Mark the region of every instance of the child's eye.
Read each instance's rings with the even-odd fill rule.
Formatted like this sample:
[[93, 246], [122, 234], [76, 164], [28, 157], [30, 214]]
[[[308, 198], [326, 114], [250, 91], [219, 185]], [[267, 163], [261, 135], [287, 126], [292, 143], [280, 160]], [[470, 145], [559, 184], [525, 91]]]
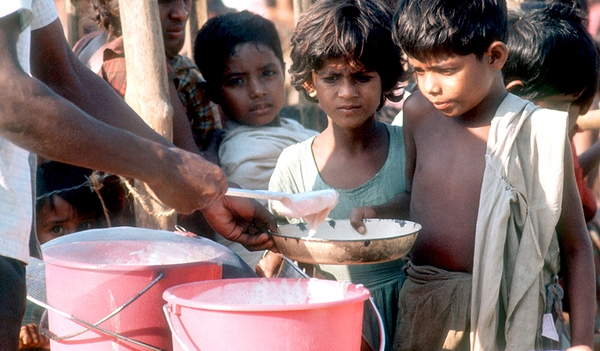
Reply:
[[90, 221], [91, 222], [85, 222], [81, 224], [78, 228], [79, 231], [86, 230], [94, 228], [94, 223]]
[[263, 76], [269, 77], [277, 75], [277, 72], [273, 70], [266, 70], [263, 72]]
[[55, 235], [63, 235], [64, 233], [64, 227], [59, 225], [51, 228], [50, 231]]
[[334, 75], [330, 75], [332, 76], [326, 76], [322, 77], [322, 81], [326, 83], [334, 83], [338, 80], [338, 76]]
[[231, 87], [241, 85], [244, 81], [242, 77], [234, 77], [236, 78], [231, 78], [226, 80], [225, 82], [225, 86]]
[[374, 77], [370, 75], [357, 75], [355, 78], [357, 82], [362, 83], [366, 83], [372, 80]]

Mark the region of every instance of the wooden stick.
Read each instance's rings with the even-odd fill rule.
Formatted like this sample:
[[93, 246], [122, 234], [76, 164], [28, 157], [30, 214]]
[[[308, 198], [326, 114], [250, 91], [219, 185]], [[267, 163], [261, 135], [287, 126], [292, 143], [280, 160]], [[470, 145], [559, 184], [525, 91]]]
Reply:
[[[165, 50], [162, 35], [162, 29], [157, 1], [139, 0], [119, 1], [126, 60], [127, 84], [125, 99], [130, 106], [157, 132], [168, 140], [173, 141], [173, 133], [172, 120], [174, 111], [170, 101]], [[161, 217], [153, 216], [152, 213], [164, 213], [170, 209], [160, 203], [149, 187], [143, 183], [136, 181], [136, 187], [142, 196], [157, 200], [148, 202], [153, 207], [149, 210], [136, 203], [135, 209], [136, 219], [136, 226], [153, 229], [172, 230], [176, 223], [176, 215]]]
[[600, 129], [600, 110], [591, 110], [586, 114], [577, 118], [577, 124], [581, 129], [585, 130], [589, 130]]

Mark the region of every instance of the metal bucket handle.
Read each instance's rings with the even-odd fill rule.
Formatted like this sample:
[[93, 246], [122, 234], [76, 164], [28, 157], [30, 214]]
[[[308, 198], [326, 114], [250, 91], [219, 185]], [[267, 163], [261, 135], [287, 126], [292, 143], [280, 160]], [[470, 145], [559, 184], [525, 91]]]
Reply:
[[[369, 297], [369, 301], [370, 305], [375, 313], [378, 323], [380, 334], [380, 346], [379, 351], [385, 350], [386, 343], [385, 328], [383, 320], [381, 315], [372, 298], [373, 297]], [[309, 276], [289, 258], [283, 255], [282, 256], [283, 261], [280, 265], [278, 275], [281, 273], [285, 262], [288, 266], [292, 268], [294, 272], [301, 276], [303, 278], [310, 279], [310, 276]]]
[[164, 273], [160, 273], [150, 284], [140, 291], [137, 295], [102, 319], [94, 324], [84, 321], [65, 312], [57, 309], [28, 295], [26, 299], [33, 303], [46, 309], [54, 312], [63, 317], [84, 325], [88, 327], [77, 332], [63, 336], [58, 336], [49, 330], [42, 327], [47, 311], [45, 311], [39, 324], [39, 326], [41, 333], [55, 341], [60, 341], [74, 337], [92, 329], [94, 329], [100, 332], [132, 343], [156, 351], [166, 351], [156, 347], [118, 334], [100, 327], [98, 325], [113, 317], [140, 297], [159, 281], [164, 277]]
[[[386, 344], [385, 329], [383, 320], [381, 315], [372, 298], [369, 296], [369, 303], [376, 315], [379, 327], [380, 335], [380, 346], [379, 351], [384, 351]], [[184, 351], [191, 351], [176, 332], [172, 324], [169, 313], [168, 308], [168, 304], [163, 305], [163, 310], [168, 324], [175, 339], [179, 344]], [[288, 258], [282, 255], [283, 260], [289, 264], [296, 272], [304, 278], [309, 279], [311, 278], [292, 261]]]
[[184, 351], [191, 351], [176, 332], [172, 323], [169, 312], [169, 304], [164, 304], [163, 307], [163, 311], [165, 315], [168, 325], [174, 338], [180, 346]]

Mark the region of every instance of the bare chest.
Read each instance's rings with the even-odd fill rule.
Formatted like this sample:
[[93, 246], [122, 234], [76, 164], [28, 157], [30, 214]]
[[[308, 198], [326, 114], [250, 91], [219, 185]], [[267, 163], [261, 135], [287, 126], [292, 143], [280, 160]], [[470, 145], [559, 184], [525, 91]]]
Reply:
[[466, 130], [458, 130], [450, 128], [441, 129], [429, 130], [415, 136], [416, 155], [411, 194], [411, 219], [423, 225], [423, 234], [415, 245], [414, 249], [416, 255], [427, 256], [425, 260], [430, 262], [440, 258], [441, 262], [435, 262], [438, 267], [457, 270], [471, 270], [472, 256], [481, 188], [485, 166], [486, 141], [482, 135]]

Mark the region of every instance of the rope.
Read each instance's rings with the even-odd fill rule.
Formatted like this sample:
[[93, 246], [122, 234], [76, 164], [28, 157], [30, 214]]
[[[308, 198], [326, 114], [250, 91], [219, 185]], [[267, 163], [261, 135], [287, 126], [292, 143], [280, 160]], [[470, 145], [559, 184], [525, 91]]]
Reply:
[[[38, 201], [65, 192], [76, 190], [85, 187], [90, 187], [91, 191], [95, 193], [98, 197], [102, 207], [104, 216], [107, 222], [108, 228], [112, 227], [110, 217], [110, 213], [107, 208], [104, 200], [99, 191], [104, 187], [103, 181], [112, 174], [102, 174], [95, 169], [89, 177], [85, 176], [87, 180], [83, 183], [75, 186], [46, 193], [35, 198]], [[122, 186], [124, 186], [133, 197], [142, 207], [150, 215], [157, 217], [164, 217], [171, 216], [175, 211], [173, 208], [162, 212], [156, 212], [152, 211], [147, 202], [147, 200], [142, 197], [138, 190], [130, 184], [127, 178], [118, 175], [118, 177]], [[154, 202], [162, 205], [162, 203], [153, 197], [147, 196]]]
[[[169, 209], [169, 210], [157, 213], [152, 211], [148, 205], [146, 201], [140, 194], [138, 190], [129, 183], [128, 179], [122, 176], [118, 176], [122, 184], [127, 188], [129, 192], [148, 214], [157, 217], [166, 217], [171, 215], [176, 211], [173, 209]], [[149, 197], [153, 202], [163, 205], [159, 201], [151, 197]]]
[[101, 182], [104, 178], [101, 179], [100, 171], [93, 171], [88, 180], [90, 181], [91, 185], [90, 185], [95, 194], [98, 196], [100, 202], [103, 209], [103, 213], [105, 217], [108, 227], [110, 228], [112, 227], [108, 209], [105, 204], [104, 200], [99, 191], [104, 187], [104, 184]]

